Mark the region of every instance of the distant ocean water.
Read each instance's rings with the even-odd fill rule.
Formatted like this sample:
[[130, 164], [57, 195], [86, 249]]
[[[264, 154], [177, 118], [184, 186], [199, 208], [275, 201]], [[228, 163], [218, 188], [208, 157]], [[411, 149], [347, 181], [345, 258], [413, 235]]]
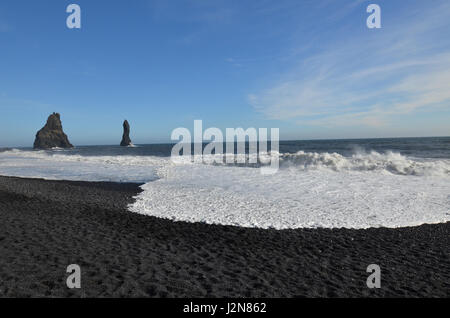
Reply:
[[250, 165], [212, 165], [187, 162], [174, 164], [169, 158], [173, 144], [148, 145], [126, 148], [115, 146], [89, 146], [63, 150], [37, 151], [25, 148], [0, 150], [0, 175], [54, 179], [93, 181], [143, 182], [143, 191], [129, 210], [134, 212], [183, 221], [215, 223], [261, 228], [338, 227], [361, 228], [385, 226], [396, 227], [450, 221], [450, 137], [429, 138], [402, 138], [380, 139], [289, 141], [279, 142], [280, 171], [272, 176], [265, 176]]

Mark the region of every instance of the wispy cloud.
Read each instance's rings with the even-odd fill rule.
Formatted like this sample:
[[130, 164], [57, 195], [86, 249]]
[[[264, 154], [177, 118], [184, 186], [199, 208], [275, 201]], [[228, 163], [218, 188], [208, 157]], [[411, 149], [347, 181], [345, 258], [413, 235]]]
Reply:
[[450, 111], [450, 41], [449, 37], [450, 23], [450, 3], [440, 2], [425, 10], [410, 10], [395, 22], [384, 23], [382, 30], [369, 30], [347, 38], [341, 38], [322, 51], [309, 56], [305, 56], [293, 67], [294, 71], [284, 74], [281, 79], [264, 90], [249, 96], [249, 101], [254, 108], [270, 119], [293, 121], [302, 124], [326, 126], [367, 126], [380, 127], [388, 124], [391, 116], [445, 108]]

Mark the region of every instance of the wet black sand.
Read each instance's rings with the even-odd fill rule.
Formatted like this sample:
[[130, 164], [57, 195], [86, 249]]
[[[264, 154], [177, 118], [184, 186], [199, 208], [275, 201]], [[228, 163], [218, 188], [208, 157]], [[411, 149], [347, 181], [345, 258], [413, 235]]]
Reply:
[[[138, 184], [96, 183], [36, 180], [0, 177], [0, 297], [24, 296], [43, 297], [305, 297], [410, 297], [450, 297], [450, 223], [418, 226], [413, 228], [356, 230], [342, 229], [305, 229], [281, 231], [250, 229], [169, 221], [127, 212], [126, 206], [140, 190]], [[70, 291], [66, 286], [66, 267], [70, 264], [79, 264], [82, 271], [82, 289]], [[373, 262], [381, 266], [381, 289], [367, 289], [366, 284], [366, 267]]]

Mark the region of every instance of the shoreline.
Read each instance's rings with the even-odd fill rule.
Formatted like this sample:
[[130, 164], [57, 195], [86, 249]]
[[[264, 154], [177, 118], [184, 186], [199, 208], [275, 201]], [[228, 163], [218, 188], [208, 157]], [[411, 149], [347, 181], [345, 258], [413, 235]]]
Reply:
[[[399, 229], [411, 229], [427, 225], [446, 224], [450, 222], [424, 223], [416, 225], [396, 227], [387, 227], [383, 226], [364, 228], [353, 228], [341, 227], [329, 228], [325, 227], [307, 228], [292, 228], [284, 229], [249, 227], [234, 225], [225, 225], [217, 223], [195, 222], [178, 220], [164, 219], [176, 223], [197, 224], [201, 224], [213, 226], [227, 226], [246, 229], [283, 231], [302, 230], [354, 230], [361, 231], [373, 229], [390, 229], [394, 230]], [[36, 181], [63, 183], [70, 183], [81, 186], [97, 186], [106, 185], [104, 186], [125, 185], [134, 188], [136, 187], [140, 190], [136, 192], [136, 195], [143, 191], [140, 187], [146, 184], [148, 182], [129, 182], [107, 181], [91, 181], [71, 180], [51, 179], [28, 177], [6, 176], [0, 174], [0, 178]], [[127, 209], [127, 212], [154, 218], [159, 219], [159, 217], [132, 212]], [[133, 203], [135, 201], [131, 199], [129, 203]]]
[[[247, 228], [199, 223], [176, 222], [129, 212], [126, 207], [140, 191], [141, 183], [62, 181], [0, 176], [0, 297], [272, 297], [448, 297], [450, 289], [450, 257], [448, 249], [450, 242], [450, 222], [401, 228], [341, 229], [308, 229], [280, 230]], [[66, 267], [71, 264], [79, 264], [82, 271], [82, 289], [72, 291], [66, 287]], [[368, 289], [366, 267], [372, 263], [381, 265], [381, 289]]]

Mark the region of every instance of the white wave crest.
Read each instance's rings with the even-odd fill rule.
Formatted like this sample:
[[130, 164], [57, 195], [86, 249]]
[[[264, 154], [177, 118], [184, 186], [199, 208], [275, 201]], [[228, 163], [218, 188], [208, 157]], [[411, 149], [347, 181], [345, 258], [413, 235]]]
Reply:
[[272, 159], [278, 157], [280, 168], [293, 168], [304, 171], [325, 169], [335, 171], [378, 171], [401, 175], [425, 176], [428, 175], [442, 176], [450, 174], [450, 160], [446, 159], [435, 160], [430, 160], [415, 158], [408, 158], [398, 153], [393, 152], [379, 153], [375, 151], [367, 152], [358, 152], [349, 157], [336, 153], [322, 153], [298, 151], [297, 153], [280, 153], [273, 151], [273, 152], [254, 154], [234, 154], [183, 156], [173, 158], [173, 162], [179, 164], [187, 164], [200, 163], [216, 165], [240, 165], [250, 167], [256, 167], [269, 164]]
[[366, 153], [361, 152], [354, 154], [350, 157], [345, 157], [337, 153], [317, 153], [300, 151], [293, 154], [280, 154], [280, 165], [287, 167], [294, 167], [305, 170], [312, 169], [328, 169], [336, 171], [354, 170], [357, 171], [383, 171], [401, 175], [415, 175], [419, 176], [426, 175], [431, 175], [442, 176], [450, 174], [450, 160], [441, 159], [441, 160], [423, 160], [407, 158], [399, 153], [392, 152], [380, 153], [373, 151]]

